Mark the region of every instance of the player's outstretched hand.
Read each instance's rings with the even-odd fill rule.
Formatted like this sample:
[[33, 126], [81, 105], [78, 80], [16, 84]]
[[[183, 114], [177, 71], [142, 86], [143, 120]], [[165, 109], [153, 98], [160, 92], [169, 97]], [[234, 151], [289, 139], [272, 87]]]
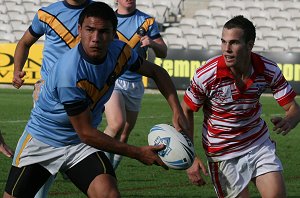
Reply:
[[285, 119], [281, 117], [274, 117], [270, 119], [272, 120], [271, 121], [274, 125], [273, 131], [274, 131], [278, 134], [286, 135], [292, 128], [292, 126], [290, 122]]
[[24, 81], [23, 77], [27, 74], [26, 73], [25, 71], [18, 71], [14, 73], [14, 75], [12, 83], [14, 87], [18, 89], [23, 85]]
[[9, 146], [5, 144], [4, 140], [1, 134], [1, 131], [0, 134], [0, 152], [4, 154], [4, 155], [8, 157], [12, 157], [14, 152], [13, 151], [13, 150], [9, 148]]
[[203, 179], [200, 173], [201, 172], [205, 175], [206, 175], [207, 177], [208, 173], [205, 167], [205, 166], [201, 160], [197, 157], [195, 157], [194, 161], [192, 166], [186, 170], [188, 177], [192, 184], [199, 186], [201, 186], [206, 184], [205, 180]]
[[140, 150], [139, 155], [137, 159], [143, 163], [143, 164], [147, 165], [151, 165], [155, 164], [156, 165], [161, 166], [165, 169], [168, 170], [168, 168], [163, 162], [160, 158], [157, 153], [165, 148], [165, 145], [161, 144], [162, 145], [150, 146], [146, 146], [140, 147]]

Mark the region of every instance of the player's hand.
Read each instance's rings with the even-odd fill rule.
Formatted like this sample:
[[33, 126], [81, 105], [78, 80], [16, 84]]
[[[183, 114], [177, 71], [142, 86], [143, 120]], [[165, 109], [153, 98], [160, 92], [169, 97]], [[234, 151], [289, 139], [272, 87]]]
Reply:
[[145, 47], [147, 46], [151, 47], [152, 45], [153, 40], [148, 37], [150, 36], [144, 35], [146, 36], [141, 37], [140, 41], [141, 45], [140, 47]]
[[13, 150], [9, 148], [6, 144], [0, 144], [0, 152], [1, 152], [6, 156], [10, 158], [13, 157], [14, 152], [13, 151]]
[[201, 160], [197, 157], [195, 157], [195, 159], [191, 167], [186, 170], [188, 177], [192, 184], [199, 186], [205, 185], [206, 183], [204, 179], [202, 177], [200, 173], [200, 171], [205, 175], [206, 175], [207, 177], [208, 173], [205, 167], [205, 166]]
[[14, 72], [14, 75], [12, 83], [14, 87], [18, 89], [23, 85], [24, 81], [23, 77], [27, 74], [26, 73], [25, 71], [16, 71], [18, 72]]
[[272, 120], [270, 121], [274, 124], [273, 131], [274, 131], [278, 134], [280, 134], [280, 132], [283, 136], [284, 135], [288, 134], [292, 128], [292, 127], [291, 123], [287, 120], [281, 117], [274, 117], [270, 119]]
[[161, 145], [152, 146], [148, 146], [140, 147], [141, 151], [140, 150], [138, 160], [142, 162], [143, 164], [147, 165], [151, 165], [155, 164], [156, 165], [161, 166], [165, 169], [168, 170], [168, 168], [160, 158], [157, 153], [165, 148], [165, 145], [161, 144]]
[[177, 131], [182, 132], [190, 138], [193, 138], [189, 136], [190, 132], [190, 129], [189, 129], [187, 120], [184, 114], [182, 113], [178, 113], [177, 115], [176, 111], [173, 115], [173, 116], [172, 120], [173, 124], [174, 127]]
[[0, 131], [0, 152], [4, 154], [4, 155], [8, 157], [12, 157], [14, 152], [12, 151], [14, 150], [10, 149], [8, 145], [6, 145], [1, 133]]

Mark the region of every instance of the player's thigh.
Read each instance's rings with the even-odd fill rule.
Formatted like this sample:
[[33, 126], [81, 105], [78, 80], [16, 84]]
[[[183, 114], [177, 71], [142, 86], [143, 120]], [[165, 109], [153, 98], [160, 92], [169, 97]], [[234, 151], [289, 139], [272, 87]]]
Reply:
[[[104, 189], [102, 184], [98, 182], [97, 181], [102, 180], [106, 180], [103, 178], [111, 178], [111, 180], [115, 181], [115, 182], [110, 182], [109, 183], [104, 185], [107, 185], [111, 183], [113, 189], [116, 188], [115, 184], [116, 182], [116, 176], [112, 166], [110, 162], [103, 152], [99, 151], [97, 152], [92, 154], [88, 156], [72, 167], [65, 172], [69, 178], [82, 192], [86, 194], [90, 191], [90, 185], [93, 184], [92, 188], [93, 190], [96, 184], [98, 189], [102, 189], [104, 194], [106, 190]], [[102, 174], [103, 175], [107, 175], [106, 177], [102, 177]], [[97, 179], [96, 182], [93, 181]]]
[[262, 197], [282, 198], [285, 198], [286, 196], [286, 192], [284, 180], [281, 170], [277, 172], [271, 172], [261, 175], [257, 177], [253, 180]]
[[40, 165], [38, 164], [34, 164], [26, 166], [20, 168], [13, 166], [11, 168], [7, 181], [5, 189], [5, 192], [15, 197], [34, 197], [35, 195], [42, 186], [51, 175], [50, 172]]

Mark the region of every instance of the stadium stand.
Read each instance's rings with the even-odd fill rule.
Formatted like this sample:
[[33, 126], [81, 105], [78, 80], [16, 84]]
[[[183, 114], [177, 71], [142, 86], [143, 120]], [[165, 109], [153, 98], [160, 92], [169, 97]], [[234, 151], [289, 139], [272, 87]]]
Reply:
[[288, 51], [289, 49], [289, 47], [287, 41], [283, 40], [278, 40], [275, 42], [268, 42], [270, 52], [271, 51]]
[[168, 48], [171, 49], [186, 49], [188, 48], [188, 44], [187, 39], [183, 38], [176, 38], [178, 39], [173, 39], [169, 40], [168, 38]]
[[264, 40], [259, 40], [258, 38], [255, 42], [253, 49], [254, 53], [255, 52], [265, 51], [269, 49], [268, 42]]
[[196, 49], [194, 50], [201, 49], [206, 49], [208, 48], [208, 44], [206, 39], [202, 38], [192, 38], [188, 37], [187, 40], [188, 45], [188, 49]]
[[194, 39], [203, 38], [203, 34], [201, 28], [185, 27], [187, 28], [182, 29], [183, 37], [185, 37], [187, 39]]
[[[257, 39], [254, 50], [270, 50], [269, 47], [273, 50], [300, 51], [297, 47], [299, 41], [300, 29], [300, 0], [204, 0], [146, 0], [136, 0], [137, 4], [137, 8], [155, 17], [158, 22], [163, 37], [169, 45], [176, 49], [176, 42], [183, 38], [183, 45], [177, 47], [182, 48], [194, 49], [206, 47], [210, 49], [214, 48], [219, 49], [221, 30], [225, 22], [233, 16], [241, 14], [252, 20], [257, 28]], [[30, 24], [37, 10], [41, 7], [48, 5], [58, 0], [0, 0], [0, 33], [1, 37], [0, 42], [17, 42], [20, 37]], [[114, 9], [116, 8], [115, 0], [95, 0], [98, 1], [103, 1], [107, 3]], [[278, 47], [272, 45], [276, 39], [282, 40], [284, 42], [278, 42]], [[44, 38], [40, 38], [39, 42], [43, 42]], [[196, 42], [191, 42], [193, 38]], [[206, 42], [202, 41], [206, 38]]]

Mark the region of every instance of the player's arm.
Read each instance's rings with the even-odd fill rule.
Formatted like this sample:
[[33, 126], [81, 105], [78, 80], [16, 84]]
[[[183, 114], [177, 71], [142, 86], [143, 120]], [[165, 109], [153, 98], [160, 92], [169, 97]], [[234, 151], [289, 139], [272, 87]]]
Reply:
[[171, 108], [173, 112], [173, 124], [175, 128], [179, 131], [187, 131], [188, 129], [187, 123], [181, 107], [175, 87], [169, 75], [166, 71], [166, 70], [159, 66], [146, 60], [144, 60], [141, 66], [137, 72], [147, 77], [152, 78], [155, 82], [159, 90], [166, 99]]
[[142, 44], [141, 47], [147, 46], [153, 49], [154, 52], [156, 56], [157, 57], [161, 58], [165, 58], [167, 55], [167, 47], [162, 37], [157, 38], [152, 40], [149, 36], [145, 35], [147, 36], [143, 36], [140, 41], [141, 41]]
[[[202, 177], [200, 173], [201, 171], [204, 175], [208, 175], [208, 173], [204, 164], [198, 156], [196, 156], [192, 166], [186, 170], [189, 179], [194, 185], [201, 186], [206, 184], [205, 180]], [[181, 103], [182, 108], [185, 116], [186, 116], [189, 127], [188, 135], [192, 141], [193, 142], [194, 142], [193, 137], [194, 139], [194, 111], [186, 104], [184, 100]]]
[[0, 152], [7, 156], [8, 157], [12, 157], [14, 152], [12, 152], [14, 151], [10, 149], [8, 145], [6, 145], [6, 144], [3, 137], [1, 133], [1, 130], [0, 133]]
[[288, 133], [294, 128], [295, 128], [300, 121], [300, 108], [296, 101], [294, 100], [291, 101], [291, 102], [283, 106], [282, 106], [285, 111], [285, 115], [286, 114], [284, 118], [280, 117], [275, 117], [271, 118], [271, 120], [274, 125], [273, 131], [277, 132], [278, 134], [281, 133], [282, 135], [286, 135]]
[[119, 141], [101, 132], [95, 128], [93, 128], [91, 124], [92, 122], [91, 114], [89, 108], [86, 108], [83, 110], [84, 105], [80, 104], [75, 104], [75, 106], [68, 105], [66, 108], [70, 120], [75, 130], [79, 136], [82, 142], [86, 144], [101, 150], [126, 156], [131, 158], [136, 159], [147, 165], [151, 165], [154, 164], [162, 166], [167, 169], [166, 165], [160, 159], [156, 153], [164, 148], [164, 145], [152, 146], [148, 146], [138, 147], [126, 144]]
[[14, 55], [14, 71], [13, 84], [15, 88], [19, 88], [23, 85], [24, 81], [23, 77], [25, 76], [25, 72], [23, 70], [22, 72], [25, 63], [28, 57], [30, 47], [39, 39], [35, 37], [27, 30], [19, 41], [16, 47]]

